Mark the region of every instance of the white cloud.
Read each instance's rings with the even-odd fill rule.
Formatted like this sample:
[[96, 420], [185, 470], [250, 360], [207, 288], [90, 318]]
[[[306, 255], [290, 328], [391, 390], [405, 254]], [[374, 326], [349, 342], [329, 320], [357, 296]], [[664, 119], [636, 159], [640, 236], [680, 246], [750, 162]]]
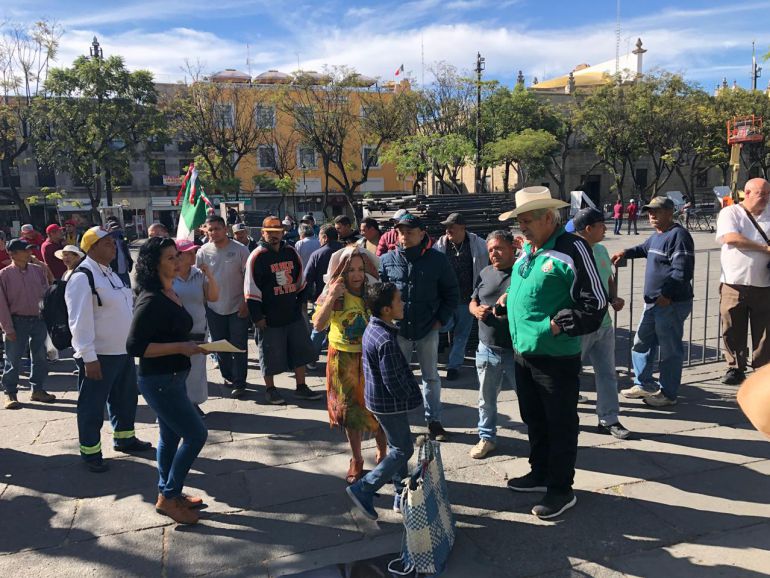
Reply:
[[[299, 51], [303, 69], [320, 69], [326, 64], [347, 64], [365, 74], [390, 79], [401, 62], [414, 78], [421, 78], [421, 38], [424, 42], [426, 68], [441, 59], [467, 71], [473, 67], [477, 50], [486, 58], [487, 78], [513, 79], [521, 68], [529, 81], [564, 74], [580, 63], [596, 64], [615, 57], [615, 25], [613, 15], [585, 26], [538, 28], [521, 21], [500, 23], [501, 11], [487, 21], [474, 22], [452, 15], [447, 6], [454, 5], [456, 10], [468, 5], [491, 0], [451, 0], [446, 6], [439, 0], [413, 0], [402, 3], [391, 1], [378, 4], [375, 10], [367, 6], [351, 6], [342, 25], [330, 4], [326, 13], [286, 10], [280, 21], [286, 25], [301, 17], [305, 20], [288, 27], [295, 32], [283, 36], [254, 25], [251, 46], [252, 73], [256, 75], [270, 67], [289, 72], [297, 68], [296, 55]], [[689, 11], [674, 10], [623, 21], [622, 52], [632, 48], [638, 36], [649, 51], [645, 56], [645, 68], [658, 67], [708, 78], [734, 74], [741, 80], [738, 47], [750, 51], [749, 37], [730, 31], [750, 29], [750, 23], [770, 2], [756, 2]], [[68, 65], [78, 55], [87, 53], [92, 37], [97, 34], [106, 54], [120, 54], [131, 69], [146, 68], [155, 73], [158, 80], [169, 82], [183, 79], [182, 67], [185, 59], [204, 61], [209, 72], [229, 67], [246, 70], [246, 41], [236, 41], [191, 26], [151, 32], [137, 28], [106, 34], [98, 30], [110, 26], [72, 26], [63, 37], [59, 65]], [[217, 6], [243, 6], [247, 12], [269, 4], [273, 13], [284, 3], [280, 0], [270, 5], [267, 0], [221, 0]], [[141, 0], [126, 8], [92, 14], [95, 24], [109, 18], [127, 18], [147, 1]], [[174, 12], [174, 21], [184, 22], [181, 0], [153, 3], [156, 19], [158, 10]], [[770, 46], [770, 33], [760, 30], [752, 33], [761, 48]], [[184, 4], [194, 9], [204, 0], [185, 0]], [[237, 34], [248, 32], [248, 23]], [[73, 21], [84, 21], [82, 17], [73, 17]]]
[[351, 7], [346, 11], [345, 16], [348, 18], [359, 18], [371, 16], [376, 13], [376, 9], [369, 7]]
[[[165, 0], [161, 1], [147, 0], [138, 0], [133, 2], [107, 3], [104, 10], [67, 11], [61, 23], [67, 27], [79, 28], [146, 21], [161, 22], [170, 19], [184, 21], [185, 15], [212, 19], [228, 17], [237, 12], [244, 15], [269, 10], [273, 4], [267, 0], [219, 0], [214, 7], [208, 0]], [[83, 6], [88, 6], [84, 1]]]
[[[170, 82], [184, 79], [183, 67], [186, 59], [194, 62], [199, 59], [205, 66], [206, 71], [212, 72], [226, 68], [235, 68], [246, 70], [246, 45], [221, 38], [211, 33], [185, 28], [175, 28], [151, 34], [140, 30], [132, 30], [113, 35], [105, 35], [89, 30], [70, 30], [62, 37], [60, 54], [56, 66], [68, 66], [78, 55], [87, 54], [94, 35], [97, 36], [106, 56], [114, 54], [122, 56], [129, 69], [147, 69], [154, 73], [157, 81]], [[252, 49], [250, 57], [253, 65], [266, 68], [278, 58], [278, 54], [271, 52]]]

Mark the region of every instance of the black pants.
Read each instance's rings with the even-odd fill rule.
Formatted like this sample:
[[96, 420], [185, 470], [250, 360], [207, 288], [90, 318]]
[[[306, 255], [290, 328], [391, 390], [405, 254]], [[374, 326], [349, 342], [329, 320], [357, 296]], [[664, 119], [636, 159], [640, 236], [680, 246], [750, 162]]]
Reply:
[[577, 404], [579, 388], [580, 357], [521, 356], [517, 355], [515, 368], [518, 402], [523, 421], [527, 424], [530, 447], [530, 465], [533, 473], [544, 480], [549, 491], [566, 492], [573, 486], [578, 436], [578, 423]]

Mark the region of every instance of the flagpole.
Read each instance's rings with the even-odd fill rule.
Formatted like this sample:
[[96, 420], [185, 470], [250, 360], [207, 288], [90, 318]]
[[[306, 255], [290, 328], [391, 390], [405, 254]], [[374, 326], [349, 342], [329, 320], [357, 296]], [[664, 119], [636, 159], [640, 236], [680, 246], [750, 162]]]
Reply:
[[188, 165], [188, 170], [182, 182], [175, 201], [174, 200], [174, 205], [179, 205], [180, 199], [186, 188], [187, 183], [192, 173], [194, 166], [194, 162], [191, 162], [189, 166]]

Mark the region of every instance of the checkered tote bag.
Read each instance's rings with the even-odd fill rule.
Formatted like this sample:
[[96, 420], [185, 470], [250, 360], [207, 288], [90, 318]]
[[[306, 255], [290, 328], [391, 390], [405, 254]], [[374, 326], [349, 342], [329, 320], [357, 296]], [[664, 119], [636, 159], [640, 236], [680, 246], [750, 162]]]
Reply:
[[402, 545], [402, 555], [399, 560], [395, 560], [390, 564], [401, 561], [402, 571], [394, 570], [389, 564], [389, 570], [395, 574], [406, 575], [414, 572], [418, 574], [437, 575], [444, 570], [454, 542], [455, 531], [440, 452], [440, 444], [427, 439], [418, 452], [418, 465], [403, 491], [401, 502], [401, 508], [405, 530]]

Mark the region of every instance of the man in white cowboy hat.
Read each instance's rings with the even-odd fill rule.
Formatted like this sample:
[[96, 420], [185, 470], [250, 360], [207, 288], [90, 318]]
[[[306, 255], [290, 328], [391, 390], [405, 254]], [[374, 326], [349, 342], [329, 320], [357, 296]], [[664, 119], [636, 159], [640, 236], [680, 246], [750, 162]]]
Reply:
[[545, 492], [544, 499], [531, 510], [533, 514], [544, 519], [556, 517], [577, 502], [572, 489], [577, 451], [579, 375], [581, 368], [581, 335], [594, 332], [600, 327], [607, 309], [607, 298], [590, 248], [584, 240], [563, 230], [558, 209], [569, 206], [566, 202], [552, 198], [547, 187], [528, 187], [516, 192], [516, 208], [499, 216], [504, 221], [515, 216], [526, 242], [513, 267], [508, 292], [497, 301], [507, 313], [515, 359], [515, 372], [520, 413], [528, 428], [531, 472], [508, 481], [508, 488], [520, 492]]

